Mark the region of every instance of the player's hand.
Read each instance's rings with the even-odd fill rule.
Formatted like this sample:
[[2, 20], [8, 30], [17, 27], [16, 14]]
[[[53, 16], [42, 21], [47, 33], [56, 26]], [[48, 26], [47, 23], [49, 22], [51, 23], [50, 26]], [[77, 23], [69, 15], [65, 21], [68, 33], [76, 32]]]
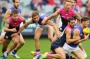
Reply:
[[10, 36], [13, 37], [19, 34], [17, 33], [15, 33]]
[[11, 29], [11, 32], [17, 32], [16, 28], [12, 28], [14, 29]]
[[84, 40], [87, 40], [88, 39], [90, 34], [86, 34], [88, 35], [84, 35]]

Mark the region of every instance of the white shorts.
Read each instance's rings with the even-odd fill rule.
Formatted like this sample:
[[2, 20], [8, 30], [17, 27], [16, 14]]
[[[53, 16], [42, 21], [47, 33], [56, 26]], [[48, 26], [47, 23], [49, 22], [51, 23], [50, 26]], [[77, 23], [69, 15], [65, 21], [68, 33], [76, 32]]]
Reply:
[[70, 54], [72, 53], [70, 52], [73, 52], [81, 49], [77, 46], [78, 47], [74, 47], [76, 48], [69, 46], [66, 42], [63, 47], [63, 48], [65, 52], [65, 53]]
[[41, 28], [42, 30], [45, 29], [49, 28], [51, 26], [47, 24], [45, 25], [41, 25], [37, 24], [37, 28]]
[[4, 36], [6, 32], [2, 29], [1, 36], [3, 35]]

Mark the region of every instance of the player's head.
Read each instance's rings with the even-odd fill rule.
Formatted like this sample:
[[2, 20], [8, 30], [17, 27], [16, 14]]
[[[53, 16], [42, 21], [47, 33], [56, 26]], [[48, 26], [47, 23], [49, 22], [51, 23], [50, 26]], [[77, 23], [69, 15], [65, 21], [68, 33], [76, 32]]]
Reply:
[[69, 11], [71, 7], [71, 0], [64, 0], [64, 6], [67, 12], [68, 11]]
[[87, 16], [83, 16], [81, 19], [81, 24], [84, 26], [82, 27], [87, 27], [89, 24], [89, 18]]
[[77, 1], [78, 0], [71, 0], [71, 8], [75, 8]]
[[14, 21], [17, 21], [18, 17], [18, 10], [14, 10], [13, 12], [12, 10], [12, 17]]
[[34, 11], [32, 14], [32, 16], [31, 16], [34, 21], [37, 22], [38, 22], [38, 21], [40, 17], [38, 11]]
[[76, 26], [75, 25], [75, 19], [73, 17], [68, 19], [68, 24], [72, 27]]
[[16, 9], [18, 8], [20, 4], [20, 0], [13, 0], [14, 6]]

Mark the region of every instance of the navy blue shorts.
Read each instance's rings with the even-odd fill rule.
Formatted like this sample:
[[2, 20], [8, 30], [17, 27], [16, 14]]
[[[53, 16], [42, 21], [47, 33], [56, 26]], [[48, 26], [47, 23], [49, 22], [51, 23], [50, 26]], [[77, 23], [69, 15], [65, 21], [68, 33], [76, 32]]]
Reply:
[[63, 46], [66, 41], [65, 39], [59, 38], [51, 44], [51, 49], [54, 53], [55, 51], [55, 49], [59, 47], [63, 47]]

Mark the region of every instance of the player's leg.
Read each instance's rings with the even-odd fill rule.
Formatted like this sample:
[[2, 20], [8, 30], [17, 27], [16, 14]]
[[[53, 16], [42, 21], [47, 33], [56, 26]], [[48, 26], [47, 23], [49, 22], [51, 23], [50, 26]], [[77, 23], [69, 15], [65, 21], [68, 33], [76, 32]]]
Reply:
[[14, 51], [17, 51], [23, 46], [25, 42], [23, 37], [20, 33], [20, 37], [18, 45], [17, 45], [13, 51], [14, 55], [16, 52]]
[[25, 42], [23, 37], [20, 33], [20, 39], [18, 44], [15, 48], [11, 53], [11, 55], [15, 57], [16, 58], [21, 58], [16, 54], [19, 49], [23, 46]]
[[20, 37], [18, 36], [20, 35], [15, 35], [17, 36], [12, 37], [13, 43], [10, 47], [11, 48], [9, 48], [4, 52], [4, 56], [7, 57], [9, 52], [11, 51], [18, 45]]
[[79, 43], [79, 47], [83, 53], [85, 57], [86, 59], [87, 57], [87, 55], [81, 43]]
[[7, 40], [5, 39], [3, 40], [2, 49], [2, 53], [3, 53], [7, 50], [8, 44], [9, 44], [11, 40]]
[[74, 55], [79, 59], [85, 59], [85, 57], [83, 53], [79, 48], [78, 50], [74, 51], [73, 52]]
[[65, 53], [63, 49], [63, 48], [58, 47], [58, 48], [55, 49], [55, 53], [57, 54], [53, 54], [47, 53], [43, 54], [40, 58], [41, 59], [45, 58], [50, 59], [56, 58], [61, 59], [66, 59]]
[[53, 27], [52, 26], [48, 26], [48, 40], [49, 38], [52, 43], [53, 41]]
[[4, 39], [5, 32], [2, 30], [0, 38], [0, 44], [2, 44]]
[[0, 38], [0, 44], [2, 44], [3, 43], [4, 35], [1, 35]]
[[35, 44], [36, 52], [40, 52], [40, 44], [39, 40], [41, 35], [43, 31], [43, 29], [39, 27], [38, 26], [35, 30], [34, 38], [35, 42]]
[[20, 37], [18, 45], [15, 47], [15, 50], [19, 50], [24, 44], [25, 42], [23, 37], [21, 33], [20, 36]]

